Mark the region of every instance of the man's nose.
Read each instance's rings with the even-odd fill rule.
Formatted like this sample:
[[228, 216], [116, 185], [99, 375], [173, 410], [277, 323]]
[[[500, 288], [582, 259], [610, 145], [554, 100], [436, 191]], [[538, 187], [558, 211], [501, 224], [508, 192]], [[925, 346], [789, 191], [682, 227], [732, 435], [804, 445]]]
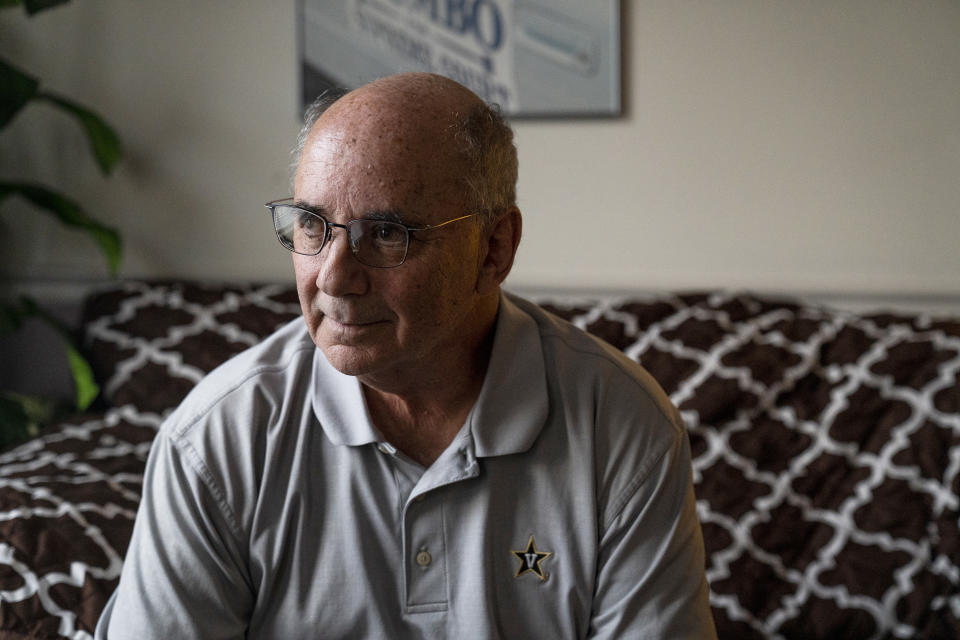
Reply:
[[350, 248], [347, 230], [342, 228], [330, 227], [330, 235], [318, 256], [319, 264], [317, 275], [317, 286], [319, 290], [328, 295], [336, 297], [365, 294], [369, 283], [366, 270], [353, 254]]

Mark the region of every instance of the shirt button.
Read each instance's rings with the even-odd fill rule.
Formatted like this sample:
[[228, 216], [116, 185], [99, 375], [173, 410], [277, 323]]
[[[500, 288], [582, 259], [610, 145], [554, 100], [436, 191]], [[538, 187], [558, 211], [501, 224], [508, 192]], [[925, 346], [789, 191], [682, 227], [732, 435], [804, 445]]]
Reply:
[[432, 560], [430, 553], [424, 550], [419, 552], [416, 556], [416, 561], [419, 566], [424, 567], [429, 566]]

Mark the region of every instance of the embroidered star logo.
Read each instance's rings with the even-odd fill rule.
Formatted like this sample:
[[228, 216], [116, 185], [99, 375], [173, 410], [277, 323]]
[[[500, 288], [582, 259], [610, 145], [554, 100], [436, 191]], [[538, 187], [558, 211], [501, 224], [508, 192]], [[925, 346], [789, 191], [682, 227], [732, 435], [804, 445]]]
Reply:
[[546, 580], [547, 576], [542, 567], [542, 562], [551, 556], [552, 552], [537, 550], [533, 534], [531, 535], [525, 550], [513, 550], [510, 552], [520, 560], [520, 564], [514, 577], [518, 578], [528, 573], [532, 573], [538, 576], [542, 580]]

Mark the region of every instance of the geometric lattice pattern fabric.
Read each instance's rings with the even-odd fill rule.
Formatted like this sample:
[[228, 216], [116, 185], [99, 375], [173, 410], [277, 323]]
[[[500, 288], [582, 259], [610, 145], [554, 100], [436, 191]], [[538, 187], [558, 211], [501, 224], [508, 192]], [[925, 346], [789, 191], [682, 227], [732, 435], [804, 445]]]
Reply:
[[[705, 538], [712, 607], [720, 638], [960, 638], [960, 320], [938, 320], [919, 315], [857, 315], [754, 296], [717, 293], [594, 300], [541, 298], [540, 304], [624, 351], [651, 371], [680, 409], [689, 427], [699, 514]], [[0, 456], [0, 637], [88, 638], [118, 577], [139, 498], [144, 464], [156, 427], [205, 373], [301, 313], [293, 287], [128, 282], [90, 297], [83, 317], [86, 348], [104, 392], [101, 412], [72, 420]]]
[[960, 322], [894, 315], [858, 316], [741, 296], [717, 295], [557, 309], [578, 326], [601, 335], [649, 368], [680, 408], [690, 431], [699, 514], [707, 547], [711, 603], [722, 638], [960, 638]]

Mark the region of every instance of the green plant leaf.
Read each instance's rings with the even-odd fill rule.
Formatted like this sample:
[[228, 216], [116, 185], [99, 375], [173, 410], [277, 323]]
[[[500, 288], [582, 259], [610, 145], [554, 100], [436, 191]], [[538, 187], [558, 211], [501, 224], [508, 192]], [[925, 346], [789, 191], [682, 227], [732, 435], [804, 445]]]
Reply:
[[42, 11], [68, 2], [70, 0], [22, 0], [26, 10], [29, 15], [33, 15]]
[[60, 193], [37, 184], [27, 183], [0, 182], [0, 202], [10, 195], [18, 195], [52, 214], [65, 225], [85, 232], [96, 242], [105, 257], [111, 274], [117, 274], [122, 256], [122, 243], [119, 233], [114, 229], [102, 224], [88, 214], [75, 202]]
[[93, 154], [102, 172], [107, 176], [122, 157], [122, 145], [118, 134], [98, 115], [92, 111], [68, 99], [46, 92], [37, 92], [36, 98], [48, 101], [69, 113], [79, 122], [87, 136]]
[[15, 394], [5, 392], [0, 395], [0, 448], [5, 448], [25, 440], [37, 434], [40, 427], [31, 414], [32, 399]]
[[[16, 306], [7, 304], [2, 305], [2, 310], [15, 317], [17, 326], [21, 325], [24, 320], [31, 317], [39, 319], [46, 324], [60, 336], [63, 342], [75, 388], [75, 408], [80, 411], [86, 410], [101, 391], [96, 383], [92, 369], [89, 363], [81, 354], [74, 334], [66, 324], [38, 304], [31, 297], [21, 296]], [[35, 418], [41, 423], [46, 421], [41, 418]]]
[[24, 295], [20, 299], [21, 312], [26, 316], [37, 317], [58, 333], [63, 341], [75, 389], [75, 405], [77, 410], [85, 411], [101, 391], [95, 381], [92, 369], [86, 359], [81, 355], [74, 335], [68, 326], [30, 298]]
[[1, 391], [0, 397], [17, 404], [28, 419], [34, 423], [41, 424], [48, 422], [54, 419], [62, 412], [61, 407], [57, 401], [47, 398], [8, 391]]
[[96, 384], [92, 368], [88, 362], [72, 344], [68, 343], [66, 347], [69, 365], [75, 386], [75, 402], [78, 410], [83, 411], [87, 409], [100, 392], [100, 387]]
[[4, 128], [23, 107], [37, 95], [39, 82], [36, 78], [0, 59], [0, 129]]

